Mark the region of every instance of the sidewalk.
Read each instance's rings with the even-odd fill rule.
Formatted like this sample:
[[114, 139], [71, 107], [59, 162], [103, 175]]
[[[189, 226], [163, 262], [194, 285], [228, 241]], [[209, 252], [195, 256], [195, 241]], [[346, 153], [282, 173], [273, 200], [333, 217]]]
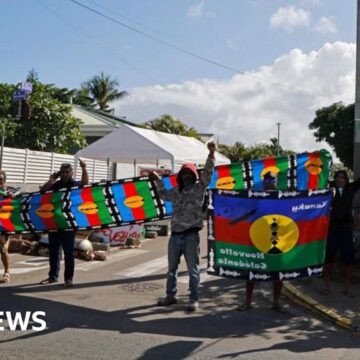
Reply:
[[324, 286], [322, 278], [312, 278], [302, 279], [284, 283], [283, 294], [290, 299], [300, 305], [310, 310], [316, 314], [331, 321], [335, 324], [352, 332], [360, 334], [360, 264], [359, 261], [354, 265], [353, 273], [353, 286], [351, 290], [355, 296], [352, 300], [342, 293], [344, 288], [340, 271], [340, 265], [334, 264], [334, 272], [333, 281], [331, 285], [331, 291], [329, 295], [325, 296], [320, 293]]

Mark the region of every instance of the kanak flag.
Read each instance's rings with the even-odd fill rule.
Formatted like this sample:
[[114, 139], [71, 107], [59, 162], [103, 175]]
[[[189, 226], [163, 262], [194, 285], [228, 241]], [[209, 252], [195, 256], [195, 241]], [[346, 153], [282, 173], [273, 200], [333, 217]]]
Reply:
[[249, 272], [263, 276], [258, 279], [271, 280], [282, 280], [280, 273], [296, 273], [298, 277], [308, 276], [309, 268], [321, 268], [324, 261], [326, 243], [329, 221], [329, 214], [332, 197], [330, 190], [320, 194], [313, 194], [309, 191], [299, 192], [294, 196], [284, 197], [278, 191], [260, 193], [257, 197], [251, 197], [245, 192], [229, 192], [213, 191], [213, 211], [210, 219], [211, 227], [209, 231], [215, 240], [210, 242], [214, 260], [213, 267], [219, 271], [220, 267], [231, 272], [242, 274], [236, 277], [252, 280]]

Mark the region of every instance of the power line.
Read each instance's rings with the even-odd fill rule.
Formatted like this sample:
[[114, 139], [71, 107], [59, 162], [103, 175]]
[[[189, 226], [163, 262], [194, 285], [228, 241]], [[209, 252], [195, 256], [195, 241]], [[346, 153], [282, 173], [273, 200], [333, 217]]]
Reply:
[[130, 68], [134, 71], [139, 73], [144, 76], [157, 83], [161, 83], [156, 79], [146, 72], [138, 68], [127, 61], [120, 57], [118, 53], [115, 52], [111, 49], [105, 46], [94, 38], [90, 36], [84, 32], [72, 23], [67, 19], [55, 11], [47, 5], [40, 0], [34, 1], [34, 2], [38, 3], [41, 5], [54, 15], [60, 19], [72, 28], [73, 30], [105, 50], [110, 52], [113, 56], [117, 57], [122, 63]]
[[110, 21], [119, 25], [127, 29], [145, 37], [156, 42], [160, 43], [165, 46], [186, 54], [197, 59], [219, 67], [237, 74], [251, 78], [255, 80], [270, 83], [285, 89], [288, 90], [283, 84], [275, 82], [254, 76], [246, 73], [235, 68], [211, 59], [205, 57], [196, 53], [163, 40], [159, 38], [145, 32], [125, 23], [103, 13], [76, 0], [68, 0], [71, 2]]
[[165, 34], [157, 29], [154, 28], [147, 25], [145, 25], [129, 17], [119, 13], [120, 12], [117, 12], [112, 9], [105, 7], [102, 5], [92, 0], [85, 0], [88, 2], [100, 8], [113, 14], [130, 22], [140, 26], [155, 33], [157, 33], [160, 35], [165, 36], [168, 34]]

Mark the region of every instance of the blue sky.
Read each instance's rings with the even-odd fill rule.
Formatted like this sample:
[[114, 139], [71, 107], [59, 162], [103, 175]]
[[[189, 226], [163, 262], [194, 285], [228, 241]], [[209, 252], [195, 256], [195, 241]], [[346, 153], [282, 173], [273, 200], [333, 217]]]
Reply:
[[167, 42], [250, 75], [244, 76], [207, 63], [153, 41], [86, 10], [68, 0], [0, 0], [1, 47], [0, 66], [0, 82], [13, 83], [24, 79], [29, 69], [33, 68], [39, 73], [41, 81], [72, 89], [102, 70], [119, 79], [121, 89], [131, 93], [127, 98], [114, 104], [116, 113], [136, 122], [141, 122], [169, 113], [201, 132], [212, 132], [224, 143], [231, 144], [239, 140], [247, 145], [267, 141], [276, 135], [276, 123], [281, 121], [281, 145], [297, 151], [314, 150], [327, 145], [316, 143], [308, 127], [317, 109], [337, 101], [353, 102], [355, 85], [356, 0], [146, 0], [77, 0], [116, 19]]
[[[14, 82], [23, 79], [30, 68], [35, 68], [43, 81], [56, 83], [60, 86], [75, 87], [101, 70], [117, 77], [124, 89], [151, 84], [179, 82], [198, 78], [225, 79], [231, 77], [233, 73], [203, 62], [173, 50], [112, 23], [66, 0], [2, 0], [0, 4], [1, 43], [2, 55], [0, 61], [1, 72], [0, 82]], [[270, 63], [277, 57], [296, 47], [306, 52], [318, 48], [328, 41], [355, 42], [356, 0], [291, 1], [267, 0], [210, 0], [206, 1], [174, 0], [92, 0], [79, 0], [86, 4], [148, 33], [209, 58], [227, 64], [243, 72]], [[281, 7], [290, 5], [310, 13], [313, 22], [322, 17], [332, 18], [337, 32], [320, 33], [302, 26], [295, 27], [291, 33], [270, 26], [269, 18]], [[128, 17], [150, 28], [145, 28], [120, 17], [116, 13]], [[111, 12], [100, 9], [96, 4], [108, 8]]]

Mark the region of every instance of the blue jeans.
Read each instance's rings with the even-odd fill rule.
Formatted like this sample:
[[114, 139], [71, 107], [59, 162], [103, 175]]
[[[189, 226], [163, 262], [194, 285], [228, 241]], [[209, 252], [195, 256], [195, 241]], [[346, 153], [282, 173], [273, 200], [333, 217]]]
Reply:
[[65, 264], [64, 280], [73, 280], [75, 263], [74, 258], [74, 246], [75, 236], [74, 232], [70, 231], [67, 232], [63, 231], [64, 232], [49, 233], [49, 263], [50, 265], [49, 278], [57, 281], [59, 276], [60, 266], [61, 246], [64, 252]]
[[182, 255], [184, 255], [189, 275], [190, 301], [198, 301], [198, 287], [200, 279], [199, 259], [200, 251], [199, 242], [200, 244], [199, 234], [196, 232], [193, 233], [185, 234], [172, 234], [169, 240], [168, 247], [168, 261], [169, 265], [166, 288], [166, 292], [167, 296], [175, 296], [177, 292], [177, 284], [178, 268]]

